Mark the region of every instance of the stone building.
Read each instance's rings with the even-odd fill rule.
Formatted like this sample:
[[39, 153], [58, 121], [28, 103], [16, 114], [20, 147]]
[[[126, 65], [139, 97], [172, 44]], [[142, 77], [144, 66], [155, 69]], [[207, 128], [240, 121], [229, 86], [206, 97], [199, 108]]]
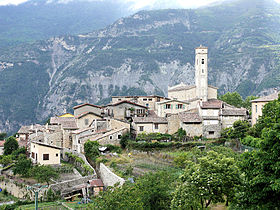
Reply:
[[168, 100], [168, 98], [162, 96], [152, 95], [150, 96], [112, 96], [112, 104], [119, 103], [117, 102], [124, 101], [129, 101], [140, 105], [145, 106], [150, 110], [156, 110], [156, 102], [160, 102], [166, 100]]
[[133, 128], [138, 133], [144, 129], [147, 132], [156, 132], [153, 128], [156, 119], [165, 118], [165, 120], [161, 119], [164, 128], [162, 133], [174, 134], [179, 128], [183, 128], [189, 136], [203, 136], [209, 138], [216, 138], [220, 137], [221, 129], [232, 126], [235, 121], [240, 119], [243, 120], [247, 119], [247, 110], [242, 108], [237, 108], [229, 105], [217, 99], [217, 88], [208, 84], [208, 48], [201, 46], [195, 49], [195, 85], [186, 85], [182, 83], [172, 87], [168, 87], [168, 99], [156, 103], [156, 108], [155, 112], [158, 116], [149, 117], [149, 115], [145, 118], [133, 118]]
[[133, 121], [132, 125], [134, 132], [135, 135], [137, 135], [141, 133], [168, 133], [168, 123], [166, 118], [164, 117], [157, 117], [153, 116], [155, 117], [137, 117], [133, 118]]
[[262, 116], [262, 110], [264, 105], [271, 101], [278, 99], [278, 97], [280, 93], [276, 90], [275, 89], [274, 93], [270, 94], [270, 95], [259, 98], [251, 101], [252, 113], [252, 125], [255, 125], [259, 117]]
[[176, 114], [185, 111], [189, 110], [188, 109], [188, 107], [189, 103], [185, 101], [181, 101], [176, 99], [169, 99], [171, 100], [167, 100], [160, 102], [159, 101], [156, 105], [156, 112], [159, 117], [165, 117], [169, 114]]
[[168, 87], [168, 98], [178, 99], [178, 100], [191, 102], [191, 107], [189, 108], [195, 108], [196, 102], [200, 100], [205, 101], [209, 99], [217, 99], [217, 88], [208, 84], [208, 48], [206, 47], [201, 46], [195, 49], [195, 85], [189, 85], [189, 86], [182, 83], [178, 85], [172, 87]]
[[107, 105], [104, 109], [105, 116], [109, 116], [109, 117], [123, 120], [127, 120], [137, 116], [140, 117], [146, 116], [148, 112], [148, 108], [145, 106], [129, 101], [121, 101], [116, 103]]
[[42, 143], [43, 142], [37, 142], [33, 141], [32, 143], [31, 141], [30, 153], [30, 157], [33, 163], [44, 165], [56, 165], [60, 164], [60, 154], [61, 148], [56, 146], [51, 145]]

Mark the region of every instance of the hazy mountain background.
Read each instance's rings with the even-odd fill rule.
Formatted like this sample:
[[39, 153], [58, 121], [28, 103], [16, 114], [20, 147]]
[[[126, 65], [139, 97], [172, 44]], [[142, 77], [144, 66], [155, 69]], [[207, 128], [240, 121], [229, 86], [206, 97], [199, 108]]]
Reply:
[[251, 95], [271, 93], [275, 88], [280, 86], [279, 58], [280, 24], [280, 6], [272, 0], [231, 0], [215, 6], [195, 9], [172, 9], [148, 11], [142, 11], [125, 18], [121, 18], [106, 28], [79, 35], [58, 36], [50, 39], [29, 44], [22, 44], [7, 48], [0, 53], [0, 130], [15, 131], [20, 125], [38, 122], [44, 122], [49, 116], [62, 113], [65, 109], [70, 111], [73, 106], [83, 102], [106, 104], [112, 95], [149, 94], [167, 95], [167, 85], [173, 85], [183, 82], [190, 84], [194, 84], [194, 48], [201, 44], [209, 47], [209, 83], [218, 87], [221, 94], [227, 91], [237, 91], [244, 97]]

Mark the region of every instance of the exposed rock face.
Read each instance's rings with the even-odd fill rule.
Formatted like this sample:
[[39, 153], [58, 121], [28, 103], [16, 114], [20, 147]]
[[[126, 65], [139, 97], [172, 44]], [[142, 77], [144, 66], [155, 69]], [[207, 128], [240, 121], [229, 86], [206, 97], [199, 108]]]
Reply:
[[280, 28], [279, 7], [268, 0], [264, 1], [254, 0], [253, 5], [257, 5], [257, 9], [251, 8], [253, 0], [244, 0], [237, 3], [195, 10], [167, 10], [140, 12], [127, 18], [122, 18], [107, 28], [87, 34], [72, 36], [58, 37], [28, 45], [23, 45], [9, 49], [0, 55], [0, 126], [0, 130], [15, 131], [19, 125], [35, 122], [43, 122], [51, 115], [62, 113], [66, 108], [69, 112], [74, 105], [84, 102], [97, 103], [106, 103], [111, 95], [154, 94], [166, 95], [167, 87], [182, 82], [189, 84], [194, 84], [194, 48], [202, 44], [209, 47], [209, 83], [220, 88], [220, 94], [229, 91], [239, 91], [243, 97], [248, 95], [268, 92], [279, 86], [280, 75], [278, 69], [278, 43]]

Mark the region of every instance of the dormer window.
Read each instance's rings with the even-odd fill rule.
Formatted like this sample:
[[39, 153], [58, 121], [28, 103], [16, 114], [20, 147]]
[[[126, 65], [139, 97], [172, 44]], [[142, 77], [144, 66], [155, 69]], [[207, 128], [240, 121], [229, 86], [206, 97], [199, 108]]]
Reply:
[[202, 59], [202, 64], [204, 64], [204, 59]]

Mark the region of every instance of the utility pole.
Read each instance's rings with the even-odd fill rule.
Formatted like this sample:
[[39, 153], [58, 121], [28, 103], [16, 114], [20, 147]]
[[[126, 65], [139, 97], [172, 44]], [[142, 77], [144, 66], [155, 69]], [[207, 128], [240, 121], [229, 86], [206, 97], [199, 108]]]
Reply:
[[38, 210], [38, 195], [40, 191], [44, 188], [46, 188], [49, 186], [47, 185], [42, 185], [38, 183], [36, 184], [35, 184], [32, 186], [28, 186], [27, 189], [32, 191], [35, 195], [35, 210]]

